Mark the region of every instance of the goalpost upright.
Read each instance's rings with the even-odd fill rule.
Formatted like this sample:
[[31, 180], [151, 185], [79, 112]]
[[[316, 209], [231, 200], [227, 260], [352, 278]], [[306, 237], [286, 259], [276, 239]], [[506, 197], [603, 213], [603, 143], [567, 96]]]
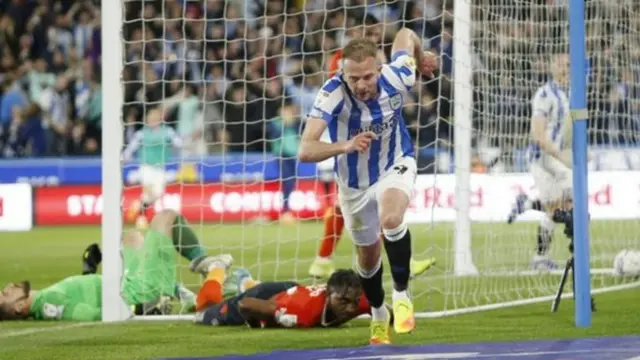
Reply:
[[122, 40], [123, 8], [122, 0], [102, 1], [101, 22], [102, 49], [101, 53], [102, 89], [103, 93], [102, 102], [102, 192], [103, 206], [101, 227], [102, 247], [102, 320], [106, 322], [124, 320], [129, 316], [125, 305], [120, 296], [120, 285], [122, 273], [122, 261], [120, 251], [120, 244], [122, 233], [121, 198], [123, 186], [122, 178], [121, 154], [123, 143], [123, 126], [122, 107], [123, 103], [122, 76], [123, 63]]
[[587, 121], [588, 115], [586, 99], [586, 79], [585, 22], [584, 0], [569, 0], [569, 41], [570, 63], [570, 105], [573, 122], [572, 152], [573, 160], [573, 189], [574, 245], [575, 303], [575, 322], [577, 327], [587, 327], [591, 325], [591, 292], [590, 288], [589, 241], [587, 147]]

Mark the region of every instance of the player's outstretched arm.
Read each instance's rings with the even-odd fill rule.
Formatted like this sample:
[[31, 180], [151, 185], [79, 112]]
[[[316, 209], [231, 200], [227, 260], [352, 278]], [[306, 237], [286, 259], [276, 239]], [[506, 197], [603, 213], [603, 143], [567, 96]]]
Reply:
[[341, 141], [333, 143], [326, 143], [319, 140], [327, 127], [327, 121], [314, 117], [308, 117], [305, 129], [302, 135], [300, 146], [298, 154], [300, 161], [307, 162], [320, 162], [335, 156], [355, 151], [362, 152], [367, 151], [372, 140], [378, 137], [372, 132], [366, 132], [358, 135], [347, 141]]
[[261, 299], [250, 297], [245, 297], [240, 301], [238, 305], [240, 313], [250, 327], [261, 327], [263, 323], [274, 319], [274, 315], [276, 311], [276, 305], [274, 301]]

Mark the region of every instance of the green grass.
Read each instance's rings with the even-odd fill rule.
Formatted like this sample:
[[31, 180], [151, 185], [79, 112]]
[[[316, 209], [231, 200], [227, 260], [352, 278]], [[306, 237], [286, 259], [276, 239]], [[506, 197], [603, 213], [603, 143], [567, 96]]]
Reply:
[[[260, 331], [241, 328], [204, 328], [185, 322], [129, 322], [122, 324], [92, 324], [80, 327], [71, 324], [16, 322], [0, 324], [0, 359], [145, 359], [175, 356], [220, 355], [232, 353], [253, 353], [281, 349], [364, 345], [368, 335], [366, 321], [355, 321], [347, 327], [339, 329], [302, 331], [292, 330], [276, 330]], [[636, 289], [597, 295], [598, 312], [594, 314], [593, 326], [588, 329], [576, 329], [573, 323], [573, 302], [566, 300], [557, 315], [549, 314], [549, 302], [526, 306], [444, 318], [419, 320], [417, 331], [409, 336], [394, 336], [394, 344], [444, 343], [640, 334], [640, 314], [637, 310], [640, 289]], [[558, 279], [556, 275], [454, 277], [450, 275], [452, 270], [453, 231], [450, 223], [431, 227], [421, 225], [412, 227], [415, 256], [435, 256], [439, 264], [426, 275], [415, 280], [412, 286], [417, 311], [439, 311], [554, 294]], [[229, 252], [233, 254], [237, 265], [246, 266], [260, 280], [293, 279], [307, 281], [306, 272], [314, 256], [317, 241], [322, 229], [318, 223], [304, 223], [290, 228], [258, 223], [245, 225], [200, 225], [195, 227], [210, 253]], [[28, 278], [36, 289], [81, 271], [80, 254], [88, 243], [98, 241], [101, 234], [98, 227], [62, 227], [58, 228], [38, 228], [28, 233], [0, 233], [0, 284]], [[473, 254], [475, 263], [481, 271], [508, 272], [526, 270], [535, 244], [535, 224], [519, 224], [512, 226], [500, 224], [474, 224]], [[591, 230], [593, 267], [610, 267], [614, 254], [626, 247], [639, 248], [637, 222], [594, 222]], [[337, 260], [340, 266], [350, 266], [354, 257], [348, 238], [340, 243]], [[619, 278], [594, 274], [592, 283], [594, 288], [621, 283]], [[197, 288], [198, 279], [187, 271], [185, 262], [181, 262], [180, 280], [192, 288]], [[552, 253], [560, 261], [568, 256], [565, 240], [558, 235]]]

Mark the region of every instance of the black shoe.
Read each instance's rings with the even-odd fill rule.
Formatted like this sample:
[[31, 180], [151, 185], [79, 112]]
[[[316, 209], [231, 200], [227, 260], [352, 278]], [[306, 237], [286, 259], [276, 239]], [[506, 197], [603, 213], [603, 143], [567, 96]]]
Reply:
[[97, 273], [97, 269], [100, 264], [102, 260], [102, 254], [98, 244], [95, 243], [88, 246], [85, 250], [82, 257], [83, 265], [83, 270], [82, 274], [84, 275]]

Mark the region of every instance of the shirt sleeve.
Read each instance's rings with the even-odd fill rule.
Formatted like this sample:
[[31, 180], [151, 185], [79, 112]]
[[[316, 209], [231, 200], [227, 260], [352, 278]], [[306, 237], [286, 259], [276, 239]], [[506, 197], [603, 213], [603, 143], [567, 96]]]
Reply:
[[313, 319], [313, 313], [314, 309], [311, 305], [311, 294], [303, 287], [296, 287], [290, 289], [282, 296], [276, 300], [276, 308], [275, 319], [281, 326], [288, 327], [300, 327], [305, 328], [314, 326]]
[[532, 116], [536, 117], [542, 117], [547, 118], [550, 116], [552, 107], [552, 101], [551, 97], [546, 90], [543, 88], [537, 91], [532, 100]]
[[405, 50], [395, 52], [392, 56], [392, 62], [388, 65], [393, 72], [400, 80], [403, 85], [407, 91], [411, 90], [415, 84], [416, 80], [416, 62], [414, 58], [410, 56]]
[[183, 145], [183, 141], [176, 131], [171, 128], [167, 128], [167, 133], [171, 143], [172, 144], [174, 148], [182, 148]]
[[129, 143], [126, 147], [123, 153], [123, 161], [127, 161], [131, 160], [136, 151], [138, 150], [142, 143], [142, 139], [143, 135], [142, 131], [138, 130], [134, 135]]
[[308, 115], [310, 117], [320, 118], [329, 123], [337, 120], [338, 115], [342, 109], [344, 102], [344, 95], [340, 88], [341, 82], [340, 78], [332, 78], [326, 82], [316, 96], [312, 109]]

